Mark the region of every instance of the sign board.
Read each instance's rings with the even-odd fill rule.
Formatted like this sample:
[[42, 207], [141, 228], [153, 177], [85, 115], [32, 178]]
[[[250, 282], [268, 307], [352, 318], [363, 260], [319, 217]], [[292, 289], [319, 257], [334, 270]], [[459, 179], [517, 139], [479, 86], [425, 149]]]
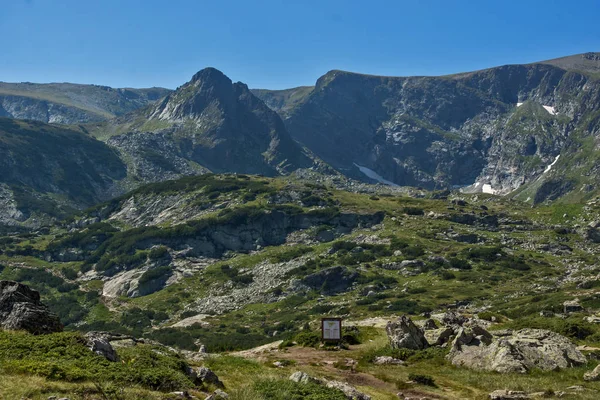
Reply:
[[322, 336], [322, 341], [341, 341], [342, 337], [342, 320], [339, 318], [324, 318], [321, 320]]

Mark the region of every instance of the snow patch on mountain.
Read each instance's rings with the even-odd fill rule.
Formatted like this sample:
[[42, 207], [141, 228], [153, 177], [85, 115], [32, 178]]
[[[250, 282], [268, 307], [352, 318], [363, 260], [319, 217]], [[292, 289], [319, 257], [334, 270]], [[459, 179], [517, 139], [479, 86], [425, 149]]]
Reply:
[[554, 165], [555, 165], [558, 160], [560, 156], [561, 155], [557, 155], [554, 161], [549, 165], [548, 165], [544, 171], [544, 174], [550, 171]]

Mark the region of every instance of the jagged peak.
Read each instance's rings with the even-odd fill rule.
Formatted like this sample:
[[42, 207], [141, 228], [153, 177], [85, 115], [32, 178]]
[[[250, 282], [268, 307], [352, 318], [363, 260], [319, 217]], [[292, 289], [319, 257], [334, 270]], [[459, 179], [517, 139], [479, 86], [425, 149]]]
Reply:
[[194, 74], [191, 80], [193, 82], [200, 80], [206, 81], [207, 80], [228, 80], [231, 84], [231, 81], [224, 73], [217, 69], [213, 67], [207, 67]]

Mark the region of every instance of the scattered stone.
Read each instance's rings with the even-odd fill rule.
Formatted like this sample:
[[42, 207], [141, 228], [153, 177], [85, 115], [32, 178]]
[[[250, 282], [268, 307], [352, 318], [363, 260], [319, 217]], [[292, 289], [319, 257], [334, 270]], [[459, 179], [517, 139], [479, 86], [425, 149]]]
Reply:
[[565, 337], [551, 331], [538, 329], [524, 329], [514, 332], [511, 336], [494, 337], [489, 345], [485, 343], [489, 334], [479, 334], [462, 329], [458, 334], [452, 345], [452, 349], [447, 357], [455, 365], [479, 370], [494, 371], [503, 373], [514, 372], [524, 373], [532, 369], [554, 370], [586, 364], [587, 360], [571, 341]]
[[294, 373], [288, 378], [291, 380], [298, 383], [315, 383], [319, 384], [323, 382], [322, 381], [309, 375], [308, 374], [301, 371], [298, 371]]
[[577, 284], [579, 285], [576, 286], [577, 289], [590, 289], [594, 287], [594, 286], [598, 284], [598, 280], [596, 279], [587, 279]]
[[530, 399], [531, 397], [522, 391], [501, 390], [497, 390], [489, 394], [490, 400], [511, 400]]
[[188, 392], [186, 391], [174, 391], [176, 392], [171, 392], [170, 394], [180, 398], [189, 399], [191, 399], [192, 398]]
[[423, 261], [419, 260], [402, 260], [404, 261], [400, 262], [399, 267], [400, 269], [405, 268], [417, 268], [422, 267], [425, 265]]
[[229, 399], [229, 395], [225, 392], [219, 389], [218, 389], [213, 392], [214, 393], [210, 395], [204, 400], [220, 400]]
[[355, 388], [348, 384], [344, 382], [338, 381], [326, 381], [325, 386], [331, 388], [339, 390], [343, 392], [348, 400], [371, 400], [371, 397], [359, 391]]
[[574, 386], [567, 387], [566, 390], [574, 391], [578, 392], [585, 391], [585, 388], [582, 386], [578, 385], [574, 385]]
[[587, 381], [599, 381], [600, 379], [600, 365], [598, 365], [594, 370], [587, 372], [584, 375], [584, 380]]
[[422, 328], [425, 330], [434, 330], [438, 329], [438, 328], [434, 320], [430, 318], [424, 321]]
[[40, 294], [26, 285], [11, 281], [0, 281], [0, 328], [8, 330], [24, 330], [33, 334], [45, 334], [57, 332], [61, 332], [63, 327], [58, 316], [50, 311], [40, 300]]
[[416, 350], [424, 349], [429, 346], [422, 330], [415, 325], [410, 318], [406, 316], [402, 316], [395, 322], [389, 321], [386, 327], [386, 331], [392, 348], [404, 348]]
[[564, 309], [564, 313], [566, 314], [575, 312], [579, 312], [583, 310], [583, 307], [578, 303], [580, 302], [576, 299], [574, 300], [566, 301], [563, 303]]
[[283, 363], [279, 361], [275, 361], [274, 363], [273, 361], [273, 365], [278, 368], [284, 368], [284, 364]]
[[454, 311], [448, 311], [442, 316], [441, 321], [443, 324], [453, 326], [461, 326], [468, 321], [468, 318]]
[[379, 365], [405, 365], [404, 361], [395, 358], [390, 356], [377, 356], [373, 361], [374, 364]]
[[371, 397], [359, 391], [355, 388], [348, 384], [344, 382], [338, 381], [330, 381], [328, 380], [315, 378], [301, 371], [297, 371], [290, 376], [289, 379], [295, 382], [302, 383], [313, 383], [326, 386], [327, 387], [339, 390], [343, 392], [348, 400], [371, 400]]
[[587, 316], [589, 317], [584, 317], [584, 320], [587, 322], [596, 324], [600, 324], [600, 317], [596, 316]]

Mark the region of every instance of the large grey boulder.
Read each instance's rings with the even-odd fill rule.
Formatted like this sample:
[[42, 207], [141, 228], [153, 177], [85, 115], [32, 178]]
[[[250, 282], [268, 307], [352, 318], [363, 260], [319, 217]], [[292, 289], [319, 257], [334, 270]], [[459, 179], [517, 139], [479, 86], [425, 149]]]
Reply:
[[50, 311], [40, 300], [40, 293], [25, 285], [11, 281], [0, 281], [0, 328], [8, 330], [24, 330], [34, 334], [45, 334], [62, 331], [63, 327], [58, 316]]
[[119, 359], [117, 353], [111, 344], [112, 334], [105, 332], [89, 332], [85, 334], [86, 345], [90, 350], [112, 362], [117, 362]]
[[585, 364], [587, 360], [571, 341], [565, 337], [551, 331], [538, 329], [524, 329], [497, 337], [490, 341], [490, 335], [481, 328], [475, 332], [463, 329], [459, 331], [454, 341], [450, 352], [447, 357], [455, 365], [480, 370], [504, 373], [514, 372], [523, 373], [533, 369], [554, 370]]
[[422, 330], [414, 324], [410, 318], [406, 316], [402, 316], [396, 321], [391, 321], [386, 324], [386, 332], [392, 348], [404, 348], [416, 350], [427, 348], [429, 345]]

